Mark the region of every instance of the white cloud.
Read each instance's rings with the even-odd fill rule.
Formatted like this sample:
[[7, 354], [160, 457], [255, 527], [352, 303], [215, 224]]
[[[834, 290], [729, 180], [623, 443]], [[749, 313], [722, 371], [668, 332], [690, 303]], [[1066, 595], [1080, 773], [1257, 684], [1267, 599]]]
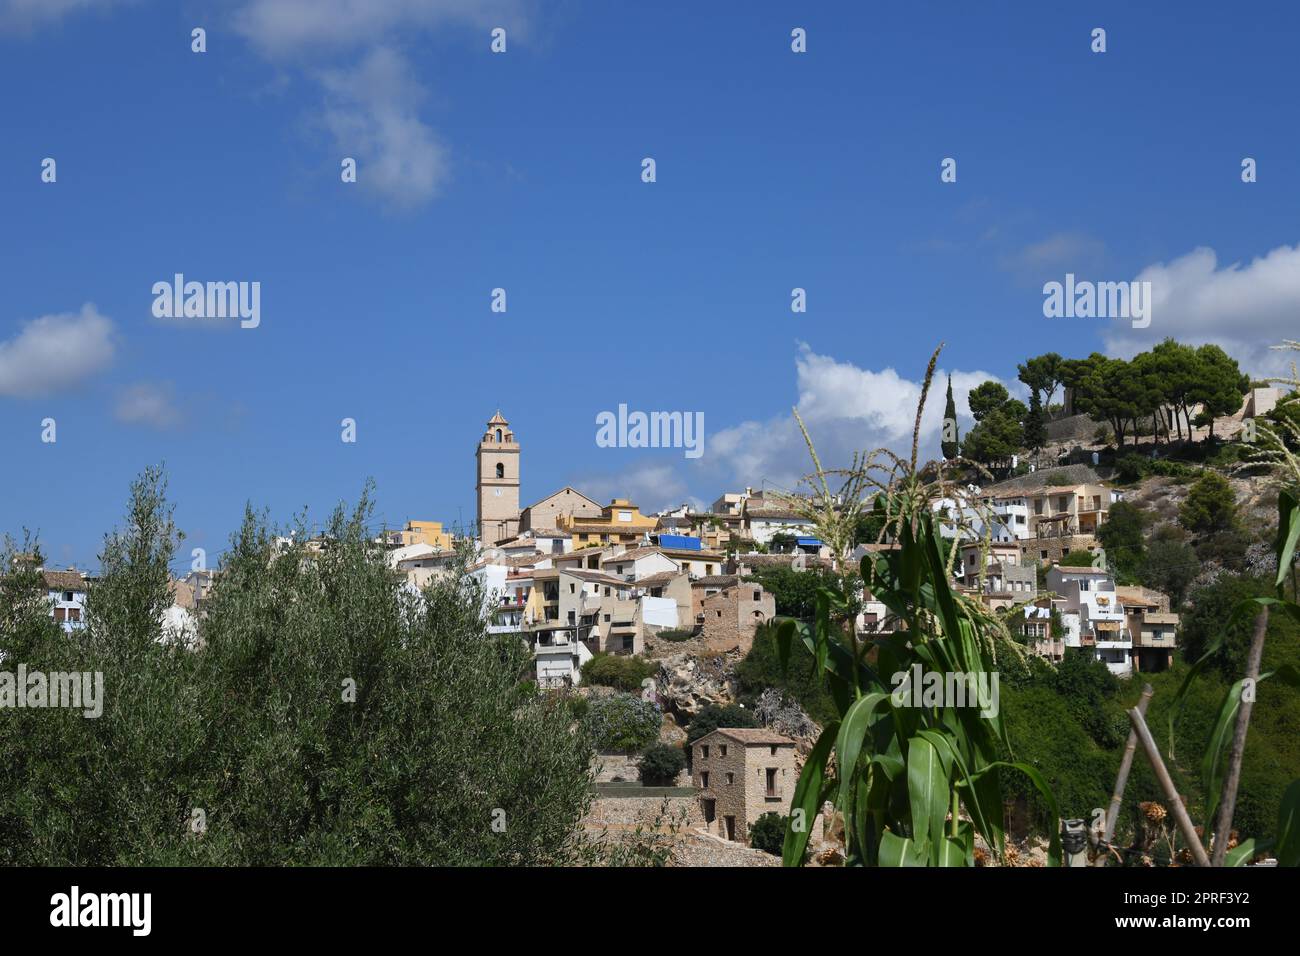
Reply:
[[141, 424], [160, 429], [166, 429], [179, 425], [183, 418], [176, 403], [174, 386], [170, 383], [140, 383], [124, 388], [118, 395], [114, 408], [114, 415], [120, 421], [130, 424]]
[[1244, 265], [1239, 262], [1219, 268], [1216, 251], [1202, 246], [1170, 262], [1150, 265], [1137, 276], [1137, 280], [1152, 282], [1151, 325], [1143, 330], [1124, 325], [1109, 326], [1103, 334], [1109, 354], [1129, 357], [1169, 336], [1189, 344], [1217, 343], [1241, 362], [1243, 370], [1256, 374], [1275, 374], [1283, 371], [1283, 356], [1268, 347], [1300, 336], [1300, 246], [1280, 246]]
[[[233, 28], [270, 61], [290, 60], [317, 78], [324, 87], [325, 101], [314, 121], [330, 133], [340, 154], [330, 165], [336, 176], [342, 155], [358, 159], [358, 184], [393, 207], [413, 207], [436, 198], [448, 172], [448, 151], [416, 110], [424, 94], [408, 61], [395, 48], [443, 28], [458, 27], [482, 31], [477, 42], [487, 54], [490, 29], [503, 26], [512, 42], [527, 36], [533, 0], [243, 0], [232, 13]], [[133, 0], [0, 0], [0, 29], [28, 30], [79, 11], [107, 8]], [[340, 68], [340, 58], [360, 52], [358, 66]]]
[[[449, 152], [417, 110], [424, 93], [410, 64], [397, 47], [420, 35], [455, 25], [482, 30], [481, 45], [486, 54], [490, 28], [502, 26], [515, 41], [527, 32], [526, 8], [532, 0], [248, 0], [234, 12], [234, 26], [269, 60], [289, 59], [307, 67], [324, 87], [325, 101], [316, 121], [330, 133], [340, 154], [358, 159], [357, 183], [392, 207], [416, 207], [436, 197], [448, 175]], [[360, 50], [360, 60], [354, 68], [339, 68], [338, 57]]]
[[[798, 407], [825, 467], [847, 466], [854, 452], [886, 447], [903, 457], [910, 455], [911, 438], [923, 382], [904, 377], [891, 367], [875, 371], [814, 353], [807, 345], [801, 345], [796, 360]], [[763, 421], [747, 421], [707, 436], [701, 467], [729, 487], [769, 485], [791, 491], [811, 467], [806, 445], [791, 412]], [[937, 456], [946, 392], [947, 372], [938, 371], [933, 382], [922, 421], [922, 460]], [[952, 382], [959, 423], [963, 434], [971, 422], [967, 402], [970, 390], [986, 380], [1002, 380], [986, 371], [953, 371]], [[1003, 382], [1014, 395], [1024, 393], [1020, 382]]]
[[77, 385], [109, 364], [115, 354], [113, 323], [98, 312], [94, 304], [86, 303], [79, 312], [47, 315], [28, 322], [12, 340], [0, 341], [0, 395], [32, 397], [50, 394]]
[[354, 157], [358, 163], [358, 184], [396, 206], [412, 206], [435, 197], [447, 175], [447, 153], [430, 128], [419, 119], [416, 106], [423, 95], [405, 59], [391, 48], [381, 47], [372, 50], [355, 69], [325, 71], [320, 77], [328, 97], [320, 122], [332, 135], [341, 154]]
[[323, 46], [341, 49], [378, 43], [398, 33], [413, 33], [455, 23], [483, 28], [503, 26], [512, 34], [525, 29], [524, 0], [249, 0], [235, 14], [236, 29], [270, 56], [320, 50]]

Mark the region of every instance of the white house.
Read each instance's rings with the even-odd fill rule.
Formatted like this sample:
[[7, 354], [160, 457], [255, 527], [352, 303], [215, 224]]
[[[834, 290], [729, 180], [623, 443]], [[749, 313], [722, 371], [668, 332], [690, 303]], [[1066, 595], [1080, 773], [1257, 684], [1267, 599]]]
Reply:
[[602, 570], [630, 581], [638, 581], [656, 574], [679, 571], [678, 565], [659, 548], [646, 546], [630, 549], [614, 556], [605, 559]]
[[558, 632], [545, 638], [547, 643], [543, 644], [541, 636], [533, 646], [537, 685], [544, 688], [555, 688], [579, 685], [582, 666], [594, 656], [587, 646], [566, 632]]
[[1047, 573], [1047, 588], [1058, 596], [1058, 604], [1066, 630], [1064, 646], [1090, 648], [1112, 673], [1121, 676], [1132, 674], [1132, 641], [1123, 604], [1118, 598], [1114, 581], [1108, 572], [1089, 567], [1065, 567], [1054, 565]]
[[478, 580], [482, 590], [483, 611], [489, 613], [500, 604], [503, 597], [507, 596], [507, 579], [510, 568], [503, 562], [488, 560], [472, 567], [469, 572], [471, 576]]
[[438, 550], [431, 545], [423, 543], [415, 543], [390, 549], [384, 554], [390, 567], [396, 569], [404, 561], [437, 553]]
[[993, 514], [1000, 518], [1003, 525], [1008, 529], [1010, 536], [1009, 540], [1026, 540], [1029, 536], [1029, 502], [1027, 496], [1011, 496], [994, 498], [991, 503]]
[[49, 599], [51, 603], [51, 615], [64, 631], [70, 633], [85, 626], [85, 605], [87, 585], [85, 575], [73, 568], [62, 571], [45, 570], [42, 572]]

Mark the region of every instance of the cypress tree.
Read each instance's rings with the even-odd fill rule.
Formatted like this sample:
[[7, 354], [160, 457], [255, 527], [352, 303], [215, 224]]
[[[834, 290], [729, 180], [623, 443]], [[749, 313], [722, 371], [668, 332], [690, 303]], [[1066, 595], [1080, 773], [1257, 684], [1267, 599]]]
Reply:
[[1041, 448], [1046, 442], [1047, 436], [1042, 407], [1038, 392], [1031, 390], [1029, 409], [1024, 425], [1024, 441], [1026, 447], [1035, 451]]
[[952, 459], [958, 456], [959, 450], [959, 434], [957, 428], [956, 412], [951, 383], [951, 375], [948, 379], [946, 401], [943, 426], [943, 439], [941, 443], [941, 450], [945, 459]]

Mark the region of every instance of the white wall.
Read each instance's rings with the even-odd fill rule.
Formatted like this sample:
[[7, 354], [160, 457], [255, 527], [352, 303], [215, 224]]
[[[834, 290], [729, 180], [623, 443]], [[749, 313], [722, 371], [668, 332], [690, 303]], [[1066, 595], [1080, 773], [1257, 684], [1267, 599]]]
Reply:
[[644, 625], [673, 628], [678, 627], [678, 605], [674, 599], [668, 598], [642, 597], [641, 602], [642, 621]]
[[501, 605], [501, 599], [506, 593], [506, 580], [509, 570], [507, 566], [496, 564], [489, 564], [470, 572], [481, 582], [483, 593], [484, 610], [489, 610]]

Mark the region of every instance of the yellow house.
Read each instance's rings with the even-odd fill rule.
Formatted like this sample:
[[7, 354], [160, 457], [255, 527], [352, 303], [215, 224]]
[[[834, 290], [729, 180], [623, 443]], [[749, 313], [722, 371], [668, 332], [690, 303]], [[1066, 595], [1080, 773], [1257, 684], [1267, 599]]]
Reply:
[[556, 515], [557, 528], [571, 533], [574, 549], [604, 544], [633, 544], [639, 541], [647, 534], [655, 531], [659, 519], [641, 515], [639, 508], [626, 499], [613, 499], [609, 505], [602, 507], [600, 516]]
[[401, 531], [392, 533], [393, 538], [403, 547], [416, 544], [424, 544], [432, 547], [440, 551], [452, 550], [454, 545], [451, 535], [443, 531], [442, 522], [413, 520], [407, 522], [406, 528]]

